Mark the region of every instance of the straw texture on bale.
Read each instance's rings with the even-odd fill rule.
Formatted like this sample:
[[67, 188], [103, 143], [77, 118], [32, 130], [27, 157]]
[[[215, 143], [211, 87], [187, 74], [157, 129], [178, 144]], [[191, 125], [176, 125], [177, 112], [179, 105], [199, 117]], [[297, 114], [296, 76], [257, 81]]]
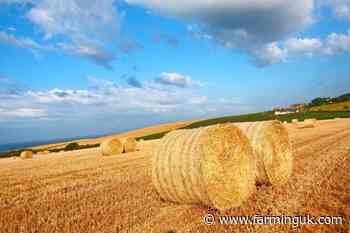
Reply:
[[33, 158], [33, 154], [35, 154], [31, 151], [23, 151], [22, 153], [21, 151], [20, 157], [23, 159], [28, 159]]
[[153, 184], [160, 195], [162, 199], [178, 203], [197, 204], [202, 204], [223, 210], [239, 206], [254, 192], [255, 188], [256, 164], [256, 159], [248, 140], [239, 129], [231, 124], [224, 124], [210, 127], [206, 127], [190, 130], [178, 130], [168, 133], [161, 141], [154, 154], [152, 165], [152, 178]]
[[135, 152], [137, 148], [137, 141], [133, 138], [124, 138], [120, 139], [123, 145], [123, 152], [127, 153], [131, 152]]
[[113, 138], [105, 141], [101, 143], [100, 147], [102, 154], [102, 155], [107, 156], [113, 155], [115, 154], [119, 154], [123, 153], [123, 145], [121, 141], [117, 138]]
[[250, 141], [253, 149], [257, 157], [257, 176], [256, 180], [257, 184], [280, 185], [285, 184], [292, 175], [293, 165], [293, 157], [291, 145], [287, 131], [281, 122], [277, 120], [273, 121], [251, 122], [247, 123], [236, 123], [235, 125], [240, 128]]

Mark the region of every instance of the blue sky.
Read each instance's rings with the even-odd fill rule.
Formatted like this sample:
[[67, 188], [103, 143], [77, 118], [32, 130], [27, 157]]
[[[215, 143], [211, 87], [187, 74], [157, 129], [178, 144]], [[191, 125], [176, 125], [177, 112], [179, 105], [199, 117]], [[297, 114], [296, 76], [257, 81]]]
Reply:
[[350, 91], [350, 0], [307, 0], [285, 1], [279, 0], [257, 1], [226, 0], [218, 1], [194, 0], [181, 1], [177, 0], [160, 1], [154, 0], [0, 0], [0, 132], [1, 144], [71, 137], [105, 134], [166, 122], [187, 119], [195, 119], [268, 110], [274, 107], [308, 101], [318, 96], [335, 96]]

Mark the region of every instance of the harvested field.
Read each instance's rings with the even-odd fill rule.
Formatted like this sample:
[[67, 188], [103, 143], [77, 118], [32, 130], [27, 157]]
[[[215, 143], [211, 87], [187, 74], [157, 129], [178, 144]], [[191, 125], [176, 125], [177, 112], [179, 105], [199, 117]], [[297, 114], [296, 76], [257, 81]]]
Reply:
[[[257, 191], [241, 206], [221, 213], [200, 205], [181, 205], [162, 201], [152, 185], [152, 155], [155, 147], [159, 144], [159, 140], [139, 142], [139, 151], [129, 154], [133, 156], [118, 155], [105, 157], [100, 155], [99, 148], [37, 156], [29, 160], [23, 160], [19, 158], [0, 159], [0, 232], [69, 232], [76, 233], [103, 232], [107, 233], [116, 232], [261, 232], [337, 232], [348, 233], [350, 224], [350, 119], [318, 121], [316, 128], [299, 129], [291, 124], [286, 125], [292, 142], [294, 153], [294, 168], [293, 175], [287, 183], [281, 186], [259, 186]], [[210, 226], [202, 224], [203, 216], [209, 212], [216, 217], [220, 215], [287, 215], [342, 216], [346, 219], [343, 225], [304, 225], [294, 229], [291, 225], [221, 225], [217, 222]]]

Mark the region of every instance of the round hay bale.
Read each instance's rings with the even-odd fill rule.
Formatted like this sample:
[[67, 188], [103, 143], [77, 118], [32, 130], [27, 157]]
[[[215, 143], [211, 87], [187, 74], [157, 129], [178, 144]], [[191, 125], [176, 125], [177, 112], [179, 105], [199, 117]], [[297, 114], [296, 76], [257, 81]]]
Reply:
[[292, 119], [292, 123], [296, 124], [297, 123], [300, 121], [297, 119]]
[[124, 138], [120, 139], [123, 145], [123, 152], [127, 153], [134, 152], [136, 151], [137, 147], [137, 141], [133, 138]]
[[239, 129], [231, 124], [224, 124], [210, 127], [206, 127], [190, 130], [178, 130], [170, 132], [161, 140], [159, 145], [155, 151], [152, 164], [152, 182], [162, 199], [178, 203], [195, 204], [202, 204], [222, 210], [240, 206], [255, 190], [256, 165], [256, 159], [248, 140]]
[[288, 124], [288, 122], [286, 121], [284, 121], [283, 124]]
[[117, 138], [113, 138], [105, 141], [101, 143], [100, 148], [103, 156], [108, 156], [116, 154], [121, 154], [123, 151], [124, 150], [122, 142]]
[[305, 119], [304, 122], [307, 123], [311, 123], [316, 124], [317, 123], [317, 119], [313, 118], [309, 118], [311, 119]]
[[263, 121], [261, 122], [240, 123], [234, 124], [239, 128], [240, 128], [250, 141], [253, 149], [257, 157], [257, 178], [256, 180], [257, 184], [280, 185], [286, 183], [292, 174], [293, 166], [293, 157], [291, 145], [287, 131], [279, 121]]
[[303, 123], [301, 124], [300, 128], [314, 128], [316, 125], [317, 120], [315, 119], [305, 119]]
[[21, 151], [20, 157], [23, 159], [28, 159], [33, 158], [34, 153], [32, 152], [34, 151], [23, 151], [22, 153]]

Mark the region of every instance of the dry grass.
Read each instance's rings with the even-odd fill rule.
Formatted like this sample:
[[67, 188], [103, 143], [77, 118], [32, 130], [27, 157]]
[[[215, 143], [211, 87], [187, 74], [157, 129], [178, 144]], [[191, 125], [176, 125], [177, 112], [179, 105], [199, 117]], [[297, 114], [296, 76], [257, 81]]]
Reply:
[[153, 184], [160, 195], [163, 199], [179, 203], [202, 204], [222, 210], [239, 206], [250, 196], [255, 189], [256, 160], [247, 138], [243, 135], [239, 129], [230, 124], [224, 124], [211, 127], [200, 128], [192, 130], [182, 130], [174, 131], [166, 135], [162, 140], [155, 153], [153, 161]]
[[[0, 159], [0, 232], [80, 233], [102, 233], [125, 232], [139, 233], [150, 232], [241, 232], [256, 232], [271, 233], [275, 232], [348, 233], [350, 218], [350, 178], [349, 174], [350, 164], [350, 119], [339, 120], [319, 121], [317, 128], [300, 130], [289, 124], [287, 126], [294, 149], [295, 168], [292, 178], [283, 186], [260, 186], [255, 194], [240, 207], [221, 213], [199, 206], [173, 204], [161, 201], [152, 184], [152, 154], [159, 141], [147, 141], [140, 143], [140, 151], [132, 153], [132, 157], [120, 155], [106, 157], [100, 156], [99, 148], [70, 152], [64, 152], [53, 155], [43, 155], [27, 161], [17, 158]], [[308, 214], [317, 216], [324, 215], [341, 215], [347, 220], [344, 225], [305, 225], [297, 229], [289, 225], [224, 225], [216, 224], [209, 226], [202, 224], [202, 218], [208, 211], [217, 217], [221, 214], [236, 215], [301, 215]]]

